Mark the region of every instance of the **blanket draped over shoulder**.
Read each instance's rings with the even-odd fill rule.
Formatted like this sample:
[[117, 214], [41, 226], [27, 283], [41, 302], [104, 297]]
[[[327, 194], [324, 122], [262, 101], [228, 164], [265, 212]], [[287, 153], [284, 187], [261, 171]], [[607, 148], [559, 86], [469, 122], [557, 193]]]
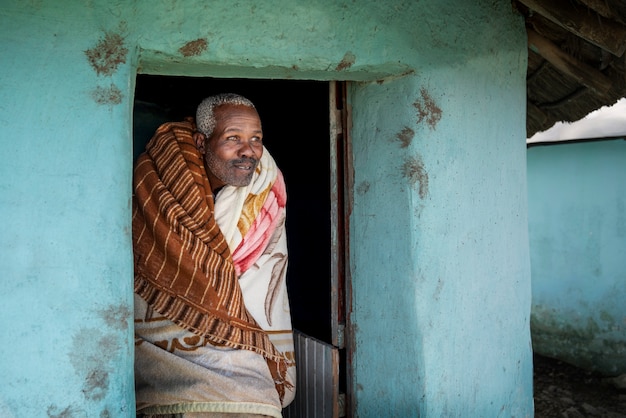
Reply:
[[[133, 223], [133, 242], [135, 258], [135, 293], [145, 300], [153, 309], [188, 331], [205, 338], [212, 344], [253, 351], [262, 355], [266, 360], [281, 399], [286, 388], [293, 386], [285, 377], [289, 361], [275, 346], [264, 329], [246, 307], [238, 280], [239, 276], [252, 266], [270, 243], [273, 231], [284, 219], [286, 192], [282, 175], [266, 149], [248, 188], [227, 186], [220, 192], [219, 205], [215, 203], [201, 155], [198, 151], [193, 138], [195, 127], [192, 120], [162, 124], [137, 161], [134, 174]], [[265, 324], [272, 324], [271, 309], [266, 308]], [[267, 300], [261, 303], [267, 306]]]

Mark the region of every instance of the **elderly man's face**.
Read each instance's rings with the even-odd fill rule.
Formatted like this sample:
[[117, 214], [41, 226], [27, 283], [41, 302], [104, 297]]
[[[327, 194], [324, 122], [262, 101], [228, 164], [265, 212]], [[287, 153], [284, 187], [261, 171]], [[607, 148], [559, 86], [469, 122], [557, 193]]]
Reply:
[[211, 185], [214, 190], [225, 185], [229, 185], [241, 187], [249, 184], [263, 152], [263, 134], [260, 119], [256, 110], [247, 106], [226, 104], [215, 108], [216, 125], [211, 137], [207, 138], [199, 149], [204, 155], [205, 164]]

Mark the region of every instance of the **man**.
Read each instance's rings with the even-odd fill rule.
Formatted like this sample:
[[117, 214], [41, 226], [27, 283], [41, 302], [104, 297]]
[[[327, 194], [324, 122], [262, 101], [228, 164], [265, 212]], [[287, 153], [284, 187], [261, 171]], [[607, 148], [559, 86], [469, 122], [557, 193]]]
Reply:
[[149, 417], [282, 417], [281, 410], [294, 398], [295, 370], [292, 327], [285, 280], [287, 261], [285, 226], [286, 189], [282, 175], [263, 143], [261, 120], [253, 104], [245, 98], [234, 94], [223, 94], [205, 99], [197, 108], [195, 126], [192, 120], [161, 125], [137, 161], [134, 174], [133, 239], [135, 262], [135, 371], [137, 414]]

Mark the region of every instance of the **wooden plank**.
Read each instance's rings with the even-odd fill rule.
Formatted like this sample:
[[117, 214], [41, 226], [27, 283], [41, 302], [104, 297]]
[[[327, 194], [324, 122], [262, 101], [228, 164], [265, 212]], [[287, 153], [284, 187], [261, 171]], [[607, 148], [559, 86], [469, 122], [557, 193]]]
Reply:
[[518, 0], [523, 4], [565, 29], [573, 33], [591, 43], [609, 52], [618, 57], [621, 57], [626, 49], [626, 27], [612, 20], [603, 17], [597, 13], [589, 9], [585, 8], [584, 13], [581, 12], [580, 8], [573, 7], [572, 3], [568, 0]]
[[608, 18], [612, 18], [615, 16], [611, 10], [610, 6], [608, 5], [606, 0], [579, 0], [588, 7], [592, 9], [602, 16]]
[[340, 227], [343, 223], [341, 205], [343, 197], [342, 189], [341, 155], [340, 149], [343, 135], [342, 110], [338, 108], [337, 104], [342, 93], [339, 89], [337, 82], [329, 82], [329, 91], [330, 151], [330, 186], [331, 194], [330, 198], [331, 252], [330, 280], [331, 284], [330, 305], [331, 313], [331, 334], [332, 344], [340, 348], [344, 346], [343, 330], [341, 314], [342, 304], [340, 298], [343, 293], [340, 289], [341, 285], [343, 250], [342, 240], [343, 236]]
[[535, 52], [539, 54], [545, 59], [562, 72], [574, 78], [581, 84], [601, 94], [606, 94], [612, 87], [612, 81], [601, 72], [586, 64], [572, 57], [550, 41], [546, 39], [533, 30], [529, 28], [527, 29], [528, 41], [528, 46]]
[[347, 211], [346, 192], [350, 186], [349, 182], [351, 166], [349, 154], [349, 137], [348, 120], [349, 114], [346, 101], [346, 83], [339, 81], [329, 83], [330, 152], [331, 226], [331, 269], [330, 273], [331, 287], [331, 319], [332, 335], [331, 344], [341, 349], [345, 348], [346, 300], [346, 289], [347, 283], [346, 260], [348, 255], [347, 244], [348, 233], [346, 219], [350, 216]]

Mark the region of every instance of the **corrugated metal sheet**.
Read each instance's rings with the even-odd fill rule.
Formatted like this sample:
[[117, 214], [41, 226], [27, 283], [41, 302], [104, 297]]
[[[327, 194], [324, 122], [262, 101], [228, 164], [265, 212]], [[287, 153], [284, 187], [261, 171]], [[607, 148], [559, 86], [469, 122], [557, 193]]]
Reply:
[[339, 405], [339, 354], [338, 349], [331, 345], [306, 335], [298, 331], [294, 331], [294, 337], [297, 373], [296, 396], [293, 402], [283, 410], [283, 418], [337, 418], [342, 416]]

